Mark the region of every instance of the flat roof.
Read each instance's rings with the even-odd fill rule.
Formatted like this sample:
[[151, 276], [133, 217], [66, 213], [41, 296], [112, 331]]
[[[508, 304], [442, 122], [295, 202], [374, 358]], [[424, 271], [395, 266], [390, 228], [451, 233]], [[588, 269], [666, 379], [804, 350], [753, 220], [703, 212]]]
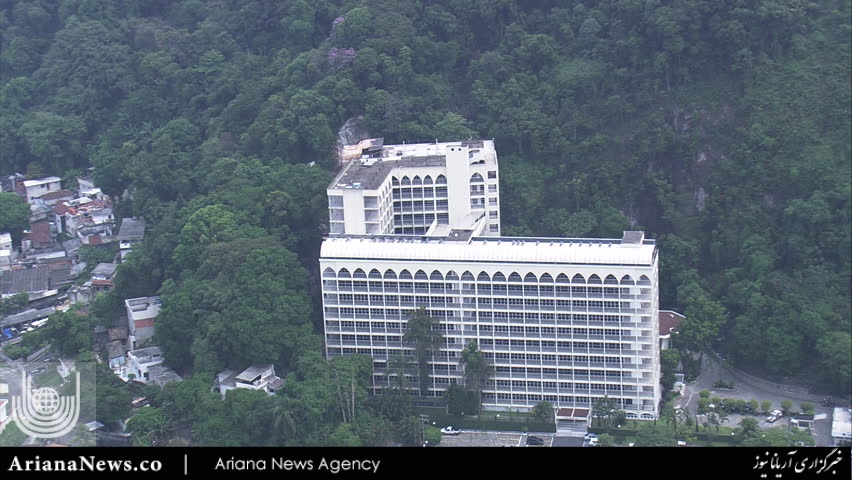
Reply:
[[377, 190], [394, 169], [403, 168], [446, 167], [446, 156], [431, 156], [419, 158], [387, 159], [377, 159], [373, 162], [356, 159], [349, 161], [327, 189], [340, 190], [350, 188], [357, 188], [369, 190]]
[[236, 378], [238, 380], [249, 382], [255, 378], [263, 374], [268, 369], [272, 368], [272, 364], [256, 364], [247, 368], [240, 373]]
[[127, 218], [122, 218], [122, 219], [118, 235], [116, 236], [116, 240], [143, 241], [146, 224], [145, 220], [141, 219]]
[[347, 163], [329, 185], [328, 190], [352, 188], [375, 190], [379, 188], [394, 168], [415, 168], [446, 167], [446, 148], [460, 146], [468, 148], [471, 155], [477, 154], [484, 164], [497, 166], [496, 154], [492, 140], [469, 140], [446, 142], [383, 145], [383, 139], [367, 139], [358, 144], [345, 146], [341, 149], [340, 160]]
[[35, 186], [49, 183], [60, 182], [61, 178], [53, 176], [47, 177], [39, 179], [27, 180], [24, 181], [23, 184], [26, 188], [27, 187]]
[[92, 270], [92, 275], [101, 275], [110, 276], [114, 274], [118, 265], [114, 263], [100, 263]]
[[656, 246], [654, 240], [645, 239], [641, 245], [623, 244], [621, 239], [535, 238], [515, 237], [472, 237], [467, 243], [439, 237], [396, 235], [348, 235], [328, 238], [322, 242], [320, 259], [375, 259], [413, 261], [449, 261], [472, 262], [530, 263], [600, 265], [624, 265], [653, 266]]

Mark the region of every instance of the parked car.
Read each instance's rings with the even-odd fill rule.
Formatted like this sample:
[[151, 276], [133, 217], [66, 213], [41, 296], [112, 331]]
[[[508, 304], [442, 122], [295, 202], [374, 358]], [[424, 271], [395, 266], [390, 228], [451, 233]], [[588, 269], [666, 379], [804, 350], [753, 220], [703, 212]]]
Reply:
[[598, 437], [597, 434], [592, 433], [588, 433], [584, 436], [584, 440], [587, 441], [592, 441], [593, 439], [597, 441]]
[[445, 427], [440, 430], [442, 434], [449, 435], [457, 435], [461, 433], [461, 430], [457, 429], [455, 429], [451, 426], [446, 426], [448, 427]]
[[782, 417], [783, 413], [781, 410], [775, 410], [771, 411], [770, 414], [766, 420], [767, 422], [772, 423], [778, 420], [778, 419]]
[[529, 436], [526, 440], [526, 444], [529, 445], [539, 446], [544, 445], [544, 441], [541, 437], [533, 436]]

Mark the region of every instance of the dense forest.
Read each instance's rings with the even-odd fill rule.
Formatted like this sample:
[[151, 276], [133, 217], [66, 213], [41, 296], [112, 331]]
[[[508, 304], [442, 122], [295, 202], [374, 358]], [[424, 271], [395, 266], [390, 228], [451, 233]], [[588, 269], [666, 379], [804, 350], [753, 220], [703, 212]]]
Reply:
[[[91, 310], [95, 322], [117, 315], [123, 298], [160, 294], [164, 302], [156, 333], [170, 365], [192, 380], [162, 391], [164, 406], [142, 419], [159, 429], [172, 418], [196, 419], [192, 434], [199, 444], [383, 444], [385, 435], [415, 435], [392, 399], [349, 416], [332, 392], [343, 384], [362, 396], [370, 378], [369, 361], [323, 361], [316, 275], [318, 250], [327, 220], [325, 189], [335, 172], [336, 141], [344, 123], [393, 143], [494, 137], [500, 159], [504, 234], [519, 235], [620, 237], [622, 229], [644, 229], [661, 247], [662, 307], [687, 315], [677, 347], [694, 352], [719, 351], [741, 367], [765, 375], [807, 377], [819, 387], [847, 395], [852, 384], [852, 193], [850, 0], [759, 0], [393, 0], [247, 0], [0, 0], [0, 173], [69, 177], [91, 166], [102, 190], [118, 200], [119, 216], [142, 216], [149, 222], [144, 245], [119, 269], [116, 290], [97, 299]], [[286, 391], [273, 399], [232, 396], [224, 403], [200, 398], [212, 375], [225, 368], [242, 368], [253, 362], [272, 362], [289, 376]], [[221, 438], [223, 419], [257, 427], [250, 438]], [[238, 412], [276, 411], [274, 423]], [[207, 414], [219, 410], [234, 412], [232, 417]], [[68, 349], [85, 349], [86, 338]]]

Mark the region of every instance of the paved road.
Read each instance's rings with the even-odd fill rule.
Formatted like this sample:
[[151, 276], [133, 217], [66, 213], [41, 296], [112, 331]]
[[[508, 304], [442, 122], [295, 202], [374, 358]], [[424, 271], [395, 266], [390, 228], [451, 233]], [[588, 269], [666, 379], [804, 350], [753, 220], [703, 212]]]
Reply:
[[[782, 400], [792, 400], [794, 410], [798, 410], [800, 402], [809, 402], [814, 405], [817, 418], [824, 417], [815, 421], [813, 431], [816, 446], [832, 446], [831, 428], [833, 409], [820, 406], [823, 396], [806, 393], [800, 388], [775, 384], [769, 382], [753, 380], [740, 374], [722, 362], [709, 355], [705, 355], [701, 374], [695, 381], [688, 384], [678, 404], [690, 411], [692, 415], [696, 414], [701, 390], [709, 390], [715, 397], [762, 401], [771, 400], [773, 409], [779, 408]], [[714, 389], [713, 385], [720, 380], [734, 383], [734, 390]], [[760, 421], [761, 427], [766, 428], [787, 424], [788, 418], [773, 424], [765, 421], [765, 417], [757, 417]], [[725, 426], [736, 427], [742, 415], [731, 415]]]

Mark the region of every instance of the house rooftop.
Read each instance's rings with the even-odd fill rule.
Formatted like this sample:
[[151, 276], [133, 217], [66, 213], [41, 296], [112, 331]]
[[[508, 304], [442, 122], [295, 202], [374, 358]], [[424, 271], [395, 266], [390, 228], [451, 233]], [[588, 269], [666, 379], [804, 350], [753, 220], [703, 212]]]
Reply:
[[57, 191], [51, 192], [38, 197], [36, 197], [45, 201], [57, 200], [67, 198], [73, 198], [75, 193], [70, 190], [65, 189]]
[[95, 275], [112, 276], [115, 272], [118, 264], [112, 263], [99, 263], [92, 272], [93, 277]]
[[678, 331], [680, 325], [685, 318], [682, 314], [669, 310], [660, 310], [658, 315], [659, 317], [659, 335], [664, 336], [669, 335], [674, 332]]
[[28, 188], [34, 186], [57, 182], [61, 182], [61, 178], [53, 176], [47, 177], [39, 179], [27, 180], [23, 181], [23, 185]]
[[20, 293], [33, 293], [46, 291], [50, 289], [50, 268], [46, 265], [39, 265], [26, 268], [14, 269], [0, 272], [0, 294], [5, 295], [12, 295]]
[[122, 219], [118, 235], [115, 237], [120, 241], [143, 241], [146, 224], [145, 220], [132, 218], [122, 218]]
[[136, 358], [141, 363], [151, 363], [162, 360], [162, 352], [159, 346], [154, 346], [130, 351], [129, 350], [128, 354]]
[[235, 377], [238, 380], [246, 382], [252, 382], [256, 378], [264, 373], [268, 369], [272, 368], [272, 364], [255, 364], [243, 370], [240, 374]]
[[49, 222], [44, 221], [42, 222], [36, 222], [31, 224], [31, 232], [25, 236], [34, 243], [41, 244], [50, 243], [52, 236]]

